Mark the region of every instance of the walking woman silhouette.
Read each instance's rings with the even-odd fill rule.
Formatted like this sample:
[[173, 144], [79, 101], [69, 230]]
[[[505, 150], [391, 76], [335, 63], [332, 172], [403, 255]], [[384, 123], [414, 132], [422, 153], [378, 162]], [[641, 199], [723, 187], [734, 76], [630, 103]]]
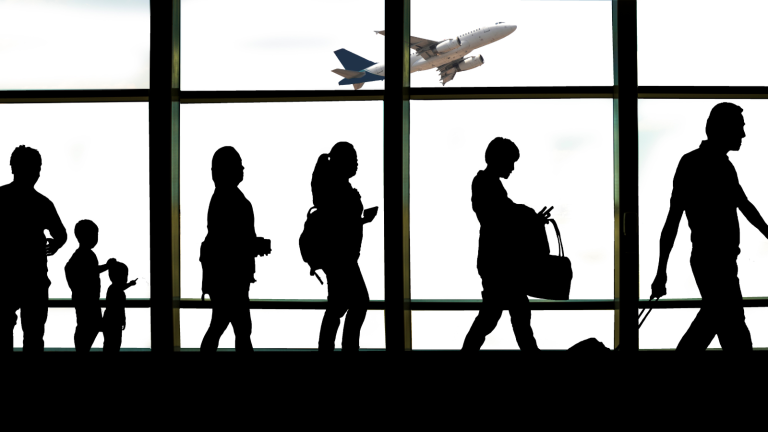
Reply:
[[378, 208], [374, 207], [364, 211], [361, 196], [348, 181], [358, 172], [357, 154], [353, 146], [346, 142], [339, 142], [333, 146], [330, 153], [321, 155], [316, 166], [312, 181], [313, 200], [316, 207], [325, 214], [327, 231], [330, 235], [325, 248], [327, 255], [323, 268], [328, 280], [328, 306], [321, 325], [319, 340], [319, 351], [333, 351], [335, 339], [342, 317], [347, 314], [342, 340], [342, 351], [358, 351], [360, 331], [366, 316], [369, 299], [369, 295], [358, 263], [363, 235], [363, 225], [372, 221], [376, 215]]

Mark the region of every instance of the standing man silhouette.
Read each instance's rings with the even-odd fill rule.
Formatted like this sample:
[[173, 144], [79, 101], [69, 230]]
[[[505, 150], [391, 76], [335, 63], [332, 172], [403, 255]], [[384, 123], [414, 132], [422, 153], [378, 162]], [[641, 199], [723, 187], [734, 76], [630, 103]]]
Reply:
[[731, 103], [720, 103], [712, 109], [706, 124], [707, 140], [702, 141], [700, 147], [682, 156], [675, 174], [669, 212], [660, 237], [660, 253], [657, 274], [652, 284], [652, 299], [666, 295], [667, 264], [682, 215], [686, 213], [691, 232], [692, 249], [690, 263], [694, 276], [702, 297], [702, 307], [676, 349], [685, 351], [705, 351], [717, 334], [723, 350], [752, 350], [751, 335], [746, 325], [738, 276], [737, 257], [739, 253], [740, 234], [737, 209], [768, 239], [768, 226], [740, 186], [736, 171], [726, 154], [730, 151], [738, 151], [745, 136], [742, 109]]
[[212, 177], [216, 187], [210, 202], [208, 213], [208, 233], [201, 247], [200, 259], [203, 269], [203, 281], [202, 286], [203, 296], [208, 293], [212, 302], [212, 319], [201, 345], [201, 352], [216, 352], [222, 334], [231, 322], [235, 335], [235, 347], [237, 352], [254, 352], [250, 338], [252, 327], [249, 305], [249, 287], [254, 281], [255, 266], [254, 257], [272, 252], [269, 243], [255, 236], [253, 207], [238, 186], [243, 181], [244, 169], [239, 153], [232, 147], [228, 146], [219, 149], [215, 152], [212, 161]]
[[472, 206], [480, 224], [480, 233], [477, 266], [483, 284], [483, 300], [479, 313], [466, 336], [462, 350], [469, 351], [479, 351], [488, 334], [494, 330], [504, 310], [509, 310], [516, 339], [521, 350], [539, 350], [530, 325], [531, 311], [525, 289], [527, 285], [534, 282], [527, 270], [531, 268], [533, 263], [530, 259], [545, 251], [530, 249], [536, 243], [533, 239], [532, 224], [547, 223], [551, 209], [537, 213], [527, 206], [514, 203], [508, 196], [499, 178], [508, 178], [520, 156], [518, 147], [511, 140], [498, 137], [490, 142], [485, 153], [486, 169], [478, 172], [472, 183]]
[[[10, 163], [14, 178], [13, 182], [0, 187], [0, 270], [4, 291], [3, 295], [7, 296], [3, 312], [6, 316], [6, 346], [13, 349], [13, 330], [17, 321], [16, 311], [21, 310], [22, 327], [24, 332], [23, 351], [44, 351], [43, 339], [47, 314], [48, 289], [51, 283], [47, 276], [47, 257], [55, 254], [67, 240], [67, 233], [52, 202], [33, 188], [40, 176], [42, 161], [38, 150], [21, 145], [12, 152]], [[45, 230], [49, 231], [52, 238], [46, 239]]]

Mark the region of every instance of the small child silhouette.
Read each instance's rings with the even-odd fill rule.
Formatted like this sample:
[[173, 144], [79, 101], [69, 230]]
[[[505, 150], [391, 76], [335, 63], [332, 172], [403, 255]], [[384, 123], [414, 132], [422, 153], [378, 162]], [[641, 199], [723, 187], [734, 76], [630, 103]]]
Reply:
[[75, 235], [80, 245], [65, 266], [65, 273], [68, 284], [71, 290], [76, 312], [77, 324], [74, 338], [77, 352], [89, 352], [96, 337], [101, 330], [101, 309], [99, 305], [100, 291], [100, 274], [116, 262], [114, 258], [108, 260], [107, 264], [99, 266], [97, 256], [92, 250], [98, 242], [98, 226], [90, 220], [80, 220], [75, 227]]
[[110, 267], [109, 272], [109, 276], [112, 283], [108, 288], [107, 295], [107, 305], [103, 318], [104, 352], [119, 352], [122, 341], [122, 331], [126, 328], [125, 305], [126, 297], [124, 290], [136, 284], [136, 278], [128, 283], [128, 267], [123, 263], [115, 261]]

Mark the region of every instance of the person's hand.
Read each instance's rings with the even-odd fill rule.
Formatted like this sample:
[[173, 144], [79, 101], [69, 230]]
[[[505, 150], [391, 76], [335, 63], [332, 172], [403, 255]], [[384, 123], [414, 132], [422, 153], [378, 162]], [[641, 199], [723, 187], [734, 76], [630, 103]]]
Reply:
[[378, 211], [378, 207], [371, 207], [373, 208], [365, 209], [364, 211], [362, 221], [363, 224], [369, 223], [374, 220], [375, 216], [376, 216]]
[[59, 249], [61, 245], [57, 245], [55, 241], [52, 239], [48, 239], [47, 237], [46, 242], [46, 254], [47, 256], [51, 256], [55, 254]]
[[549, 207], [549, 209], [545, 206], [541, 211], [537, 213], [537, 216], [541, 218], [542, 222], [545, 224], [549, 223], [551, 216], [551, 212], [553, 208], [553, 206]]
[[133, 280], [129, 282], [128, 281], [127, 287], [130, 287], [136, 285], [137, 279], [139, 278], [137, 278]]
[[271, 246], [271, 240], [257, 236], [256, 241], [256, 256], [265, 256], [271, 254], [272, 251]]
[[652, 284], [652, 290], [651, 299], [655, 298], [659, 298], [667, 294], [666, 284], [667, 278], [666, 274], [658, 273], [657, 274]]
[[126, 324], [123, 324], [122, 327], [123, 332], [124, 331], [126, 327]]

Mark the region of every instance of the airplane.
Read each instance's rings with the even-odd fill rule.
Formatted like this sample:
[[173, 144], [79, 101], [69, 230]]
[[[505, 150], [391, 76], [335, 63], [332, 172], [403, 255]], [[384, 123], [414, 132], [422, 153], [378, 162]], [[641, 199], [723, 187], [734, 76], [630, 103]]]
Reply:
[[[491, 26], [482, 27], [443, 41], [436, 41], [410, 36], [410, 48], [416, 52], [410, 54], [410, 73], [436, 68], [440, 74], [440, 79], [443, 86], [454, 78], [457, 72], [469, 70], [480, 66], [485, 63], [482, 55], [466, 57], [474, 50], [497, 41], [511, 34], [516, 30], [518, 26], [498, 22]], [[338, 85], [347, 85], [352, 84], [355, 90], [362, 88], [365, 82], [385, 80], [385, 63], [374, 63], [345, 49], [340, 49], [334, 52], [344, 68], [331, 71], [343, 77]], [[374, 32], [385, 36], [385, 30]]]

